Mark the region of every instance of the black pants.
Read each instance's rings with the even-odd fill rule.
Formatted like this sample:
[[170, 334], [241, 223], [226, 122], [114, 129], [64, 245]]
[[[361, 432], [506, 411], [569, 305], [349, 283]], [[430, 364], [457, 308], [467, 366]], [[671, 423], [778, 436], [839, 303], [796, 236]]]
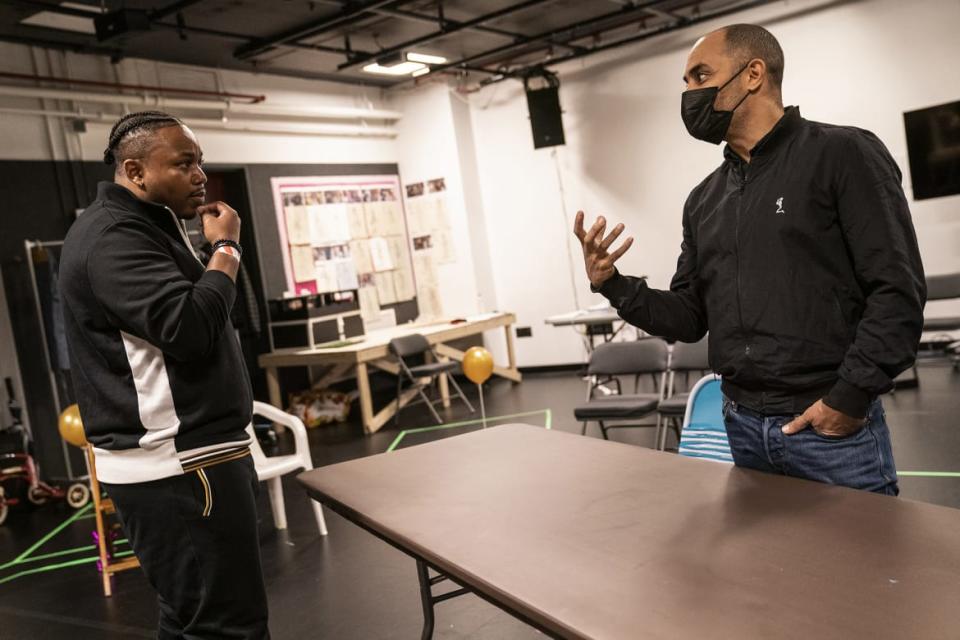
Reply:
[[126, 534], [147, 578], [158, 594], [159, 615], [158, 638], [191, 640], [226, 639], [262, 640], [269, 637], [267, 603], [260, 562], [256, 508], [259, 485], [251, 457], [247, 456], [181, 475], [145, 483], [103, 485], [118, 511]]

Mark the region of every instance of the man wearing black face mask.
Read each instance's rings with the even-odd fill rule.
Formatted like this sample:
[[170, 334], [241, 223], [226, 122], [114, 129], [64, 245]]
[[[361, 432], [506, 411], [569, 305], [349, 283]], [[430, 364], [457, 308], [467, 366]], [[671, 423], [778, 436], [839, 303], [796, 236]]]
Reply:
[[926, 295], [922, 265], [898, 167], [877, 137], [868, 131], [804, 120], [797, 107], [783, 108], [781, 90], [784, 62], [780, 45], [768, 31], [755, 25], [731, 25], [697, 41], [687, 60], [680, 114], [690, 135], [716, 145], [725, 140], [724, 162], [691, 192], [684, 207], [681, 255], [669, 291], [650, 289], [644, 279], [621, 275], [613, 265], [631, 246], [632, 238], [610, 250], [625, 228], [618, 224], [608, 235], [602, 216], [585, 232], [583, 212], [578, 212], [574, 231], [582, 243], [587, 273], [594, 289], [608, 298], [624, 319], [652, 334], [695, 343], [709, 331], [710, 366], [723, 376], [724, 416], [734, 460], [740, 466], [893, 495], [899, 493], [889, 434], [878, 396], [890, 390], [895, 377], [912, 364], [916, 356]]

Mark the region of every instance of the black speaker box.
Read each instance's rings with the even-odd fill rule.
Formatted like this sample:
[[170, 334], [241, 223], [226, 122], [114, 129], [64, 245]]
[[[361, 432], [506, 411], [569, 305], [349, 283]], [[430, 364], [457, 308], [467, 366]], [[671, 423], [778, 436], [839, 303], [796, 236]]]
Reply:
[[559, 86], [550, 86], [526, 91], [526, 95], [534, 142], [535, 149], [566, 144], [565, 140], [562, 119], [562, 112], [559, 100]]

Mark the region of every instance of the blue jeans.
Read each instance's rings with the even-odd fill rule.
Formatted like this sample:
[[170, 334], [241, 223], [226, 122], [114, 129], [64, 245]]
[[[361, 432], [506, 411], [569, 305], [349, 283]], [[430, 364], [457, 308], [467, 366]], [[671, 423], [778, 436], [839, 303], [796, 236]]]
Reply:
[[847, 437], [829, 437], [818, 434], [810, 426], [793, 435], [782, 434], [781, 427], [796, 417], [791, 415], [762, 415], [724, 398], [723, 415], [734, 461], [736, 466], [896, 496], [899, 491], [889, 432], [881, 402], [878, 398], [869, 407], [865, 427]]

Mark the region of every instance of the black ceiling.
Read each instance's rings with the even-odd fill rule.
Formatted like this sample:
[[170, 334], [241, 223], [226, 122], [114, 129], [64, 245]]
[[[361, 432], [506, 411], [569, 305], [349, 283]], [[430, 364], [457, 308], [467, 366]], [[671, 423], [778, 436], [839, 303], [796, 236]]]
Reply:
[[[74, 0], [63, 7], [61, 0], [3, 0], [0, 4], [0, 40], [109, 55], [117, 59], [128, 57], [372, 85], [390, 86], [413, 82], [408, 76], [400, 78], [377, 76], [362, 71], [362, 66], [387, 54], [413, 51], [446, 57], [450, 62], [432, 73], [458, 74], [472, 82], [489, 82], [526, 74], [530, 69], [585, 55], [768, 2], [764, 0], [412, 0]], [[82, 5], [97, 11], [131, 10], [146, 26], [101, 42], [95, 35], [22, 24], [23, 20], [45, 9], [69, 16], [88, 16]]]

